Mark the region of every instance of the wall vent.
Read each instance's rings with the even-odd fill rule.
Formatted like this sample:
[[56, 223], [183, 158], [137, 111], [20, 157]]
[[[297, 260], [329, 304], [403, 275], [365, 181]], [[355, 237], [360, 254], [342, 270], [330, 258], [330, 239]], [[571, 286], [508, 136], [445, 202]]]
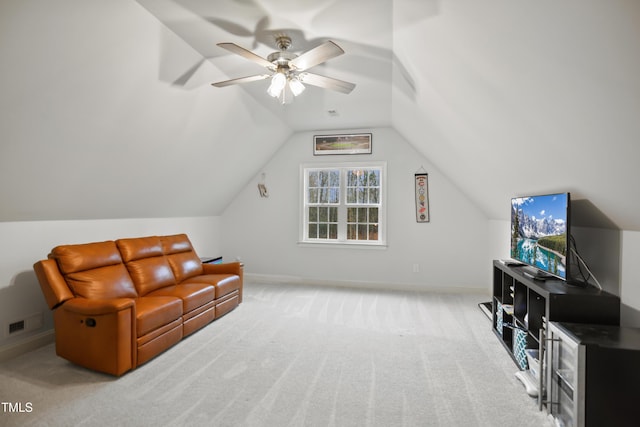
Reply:
[[9, 324], [9, 334], [11, 334], [24, 330], [25, 326], [25, 324], [24, 320], [23, 320], [15, 322]]
[[7, 337], [12, 336], [26, 332], [35, 330], [43, 328], [43, 312], [38, 312], [25, 317], [25, 318], [6, 323], [4, 325], [4, 336]]

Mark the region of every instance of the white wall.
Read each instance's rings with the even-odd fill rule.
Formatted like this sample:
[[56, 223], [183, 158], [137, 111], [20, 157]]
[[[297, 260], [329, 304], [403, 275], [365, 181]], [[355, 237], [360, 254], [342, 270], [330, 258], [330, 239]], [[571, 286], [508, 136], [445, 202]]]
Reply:
[[[2, 0], [0, 4], [0, 183], [0, 221], [11, 221], [210, 216], [222, 212], [241, 186], [268, 160], [291, 131], [278, 117], [257, 103], [239, 87], [216, 89], [209, 84], [221, 70], [162, 24], [134, 0]], [[197, 63], [201, 65], [185, 87], [176, 81]], [[214, 44], [227, 38], [213, 35], [207, 41], [217, 57], [222, 50]], [[226, 185], [215, 185], [226, 179]]]
[[[288, 277], [317, 282], [382, 285], [415, 288], [469, 288], [489, 292], [490, 278], [490, 258], [485, 245], [488, 239], [486, 217], [426, 159], [419, 154], [391, 127], [364, 131], [373, 133], [373, 155], [313, 156], [312, 151], [313, 132], [302, 132], [293, 135], [237, 197], [222, 215], [224, 254], [226, 258], [240, 257], [245, 263], [245, 273], [249, 274]], [[299, 245], [300, 164], [312, 163], [369, 161], [387, 161], [388, 205], [388, 245], [386, 249], [328, 247], [314, 247], [310, 245]], [[430, 223], [415, 223], [414, 175], [422, 166], [429, 174]], [[260, 198], [257, 188], [264, 172], [270, 198]], [[419, 273], [413, 273], [413, 264], [419, 264]]]
[[[0, 248], [0, 324], [0, 353], [4, 347], [16, 345], [53, 328], [52, 314], [46, 304], [32, 266], [38, 260], [45, 259], [52, 248], [58, 245], [108, 240], [114, 240], [119, 238], [186, 233], [200, 256], [216, 256], [221, 253], [219, 217], [194, 217], [190, 218], [154, 218], [107, 220], [67, 221], [0, 222], [0, 240], [3, 244]], [[43, 313], [44, 324], [41, 329], [5, 337], [5, 331], [8, 324], [36, 313]]]
[[[489, 220], [489, 247], [492, 255], [492, 259], [506, 259], [510, 257], [510, 243], [509, 239], [510, 233], [510, 222], [502, 220]], [[509, 199], [505, 203], [506, 209], [509, 209]]]

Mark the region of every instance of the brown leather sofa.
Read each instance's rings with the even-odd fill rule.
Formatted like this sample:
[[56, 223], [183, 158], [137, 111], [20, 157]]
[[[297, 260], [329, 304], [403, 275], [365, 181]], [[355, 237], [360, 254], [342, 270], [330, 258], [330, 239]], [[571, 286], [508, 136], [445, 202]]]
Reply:
[[33, 265], [48, 305], [54, 312], [56, 352], [59, 356], [84, 367], [118, 376], [141, 365], [177, 343], [182, 339], [232, 310], [242, 301], [243, 279], [242, 265], [237, 262], [222, 264], [203, 264], [185, 234], [166, 236], [153, 236], [55, 247], [47, 258]]

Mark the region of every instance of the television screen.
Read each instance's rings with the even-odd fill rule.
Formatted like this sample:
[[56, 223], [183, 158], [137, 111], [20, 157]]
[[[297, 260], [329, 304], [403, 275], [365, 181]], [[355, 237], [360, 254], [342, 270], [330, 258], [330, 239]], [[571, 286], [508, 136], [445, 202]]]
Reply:
[[569, 208], [570, 198], [569, 193], [552, 194], [513, 198], [511, 202], [511, 257], [515, 260], [530, 265], [543, 272], [565, 280], [567, 276], [567, 264], [569, 221]]

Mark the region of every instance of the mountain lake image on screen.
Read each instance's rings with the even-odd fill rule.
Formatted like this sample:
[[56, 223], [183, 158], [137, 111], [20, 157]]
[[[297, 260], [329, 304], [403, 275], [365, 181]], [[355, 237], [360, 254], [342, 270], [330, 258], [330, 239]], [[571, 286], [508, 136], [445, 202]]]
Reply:
[[511, 203], [511, 255], [513, 259], [532, 266], [541, 271], [566, 280], [566, 259], [568, 251], [568, 242], [569, 194], [565, 193], [512, 198]]

